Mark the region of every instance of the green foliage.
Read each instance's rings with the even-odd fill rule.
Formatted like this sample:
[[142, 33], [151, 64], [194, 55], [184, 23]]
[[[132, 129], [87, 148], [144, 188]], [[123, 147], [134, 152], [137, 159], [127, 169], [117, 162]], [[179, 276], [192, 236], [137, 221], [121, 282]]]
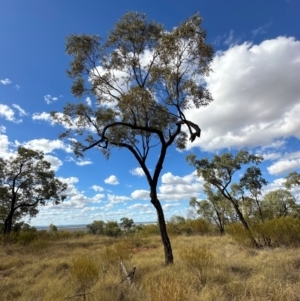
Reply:
[[116, 237], [121, 235], [122, 232], [117, 222], [115, 221], [108, 221], [105, 225], [104, 231], [104, 235], [112, 237]]
[[147, 225], [143, 225], [143, 227], [141, 231], [139, 231], [140, 235], [144, 236], [145, 237], [151, 236], [154, 235], [159, 235], [160, 231], [159, 233], [159, 228], [157, 224], [149, 224]]
[[[205, 159], [197, 160], [194, 154], [189, 155], [186, 159], [188, 163], [196, 168], [198, 176], [202, 176], [207, 187], [215, 187], [219, 193], [221, 195], [231, 203], [240, 221], [248, 232], [251, 243], [258, 247], [258, 243], [253, 236], [250, 230], [249, 219], [256, 215], [251, 216], [253, 212], [252, 207], [256, 205], [256, 210], [260, 211], [261, 220], [263, 220], [261, 212], [260, 203], [258, 198], [261, 194], [262, 187], [268, 183], [262, 176], [258, 167], [252, 166], [248, 167], [238, 183], [231, 183], [235, 173], [242, 169], [243, 165], [255, 164], [257, 165], [263, 161], [263, 157], [259, 155], [255, 155], [251, 154], [247, 151], [241, 150], [234, 156], [230, 153], [225, 153], [220, 156], [215, 155], [210, 162], [206, 157]], [[244, 205], [244, 209], [252, 209], [243, 212], [240, 207], [241, 204]], [[249, 192], [252, 198], [252, 199], [248, 197]], [[245, 203], [246, 200], [252, 202]]]
[[99, 221], [93, 221], [93, 223], [87, 225], [88, 231], [91, 234], [98, 234], [102, 235], [104, 234], [104, 230], [105, 222], [101, 220], [97, 220]]
[[49, 231], [50, 235], [56, 235], [58, 233], [58, 229], [57, 228], [54, 224], [50, 224], [49, 227]]
[[[210, 73], [210, 64], [213, 58], [213, 47], [206, 43], [206, 31], [201, 28], [203, 18], [195, 14], [168, 32], [161, 24], [148, 21], [145, 14], [129, 12], [117, 22], [105, 41], [94, 35], [72, 35], [67, 38], [66, 51], [72, 58], [67, 74], [73, 81], [72, 90], [73, 96], [80, 97], [86, 94], [95, 96], [97, 105], [93, 108], [83, 103], [67, 103], [62, 112], [51, 112], [52, 119], [59, 124], [68, 124], [68, 129], [59, 137], [69, 140], [77, 156], [83, 156], [84, 151], [96, 147], [108, 158], [112, 147], [127, 149], [136, 159], [145, 173], [151, 192], [151, 201], [157, 210], [160, 222], [166, 258], [171, 262], [173, 261], [171, 246], [165, 227], [164, 215], [157, 197], [157, 184], [168, 149], [174, 142], [179, 149], [186, 148], [188, 136], [192, 142], [201, 134], [200, 126], [185, 118], [184, 110], [208, 105], [212, 100], [212, 96], [198, 78], [206, 76]], [[152, 149], [157, 149], [157, 161], [154, 167], [149, 168], [147, 160]], [[118, 227], [107, 229], [106, 235], [119, 235]]]
[[290, 247], [288, 246], [296, 247], [300, 247], [300, 219], [291, 217], [280, 217], [282, 218], [277, 218], [265, 221], [263, 224], [258, 224], [253, 227], [253, 231], [264, 245], [266, 236], [270, 239], [271, 245], [274, 247], [283, 246]]
[[253, 245], [250, 238], [249, 240], [249, 230], [245, 229], [245, 228], [241, 223], [235, 222], [237, 223], [231, 223], [227, 225], [226, 229], [226, 233], [227, 233], [233, 237], [233, 239], [237, 241], [239, 244], [244, 245], [249, 247], [253, 246]]
[[50, 163], [44, 160], [43, 153], [24, 148], [19, 146], [17, 156], [4, 160], [0, 160], [0, 216], [4, 225], [2, 226], [4, 234], [9, 234], [12, 229], [14, 223], [26, 215], [33, 217], [38, 213], [38, 206], [44, 205], [48, 202], [52, 202], [57, 205], [67, 197], [61, 194], [67, 189], [67, 184], [60, 182], [55, 176]]
[[124, 228], [126, 231], [126, 232], [130, 231], [130, 229], [134, 226], [134, 222], [133, 219], [130, 219], [126, 217], [124, 217], [120, 219], [121, 223], [120, 221], [120, 226]]
[[288, 216], [296, 217], [300, 217], [300, 205], [296, 203], [296, 199], [295, 198], [290, 191], [282, 189], [278, 189], [268, 193], [265, 195], [261, 204], [262, 211], [265, 218], [270, 219]]
[[291, 189], [294, 186], [299, 186], [300, 184], [300, 174], [296, 172], [291, 172], [286, 178], [286, 180], [284, 184], [287, 189]]
[[27, 245], [37, 239], [38, 236], [36, 232], [30, 231], [21, 231], [17, 237], [17, 242], [22, 245]]

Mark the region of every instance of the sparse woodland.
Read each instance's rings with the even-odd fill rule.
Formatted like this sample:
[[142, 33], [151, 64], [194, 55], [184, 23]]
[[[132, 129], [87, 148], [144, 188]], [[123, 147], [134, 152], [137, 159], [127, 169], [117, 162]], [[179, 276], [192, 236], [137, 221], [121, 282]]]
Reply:
[[[39, 231], [34, 236], [19, 234], [18, 243], [7, 242], [0, 247], [0, 300], [6, 301], [57, 300], [99, 300], [103, 301], [120, 300], [149, 300], [156, 301], [175, 300], [229, 300], [300, 300], [300, 255], [298, 245], [282, 245], [277, 247], [257, 249], [248, 245], [248, 240], [228, 235], [221, 236], [214, 234], [213, 229], [201, 230], [207, 234], [178, 235], [178, 229], [185, 232], [183, 222], [176, 230], [176, 224], [169, 225], [169, 233], [173, 246], [176, 261], [173, 265], [165, 266], [162, 259], [163, 249], [158, 232], [158, 227], [154, 225], [148, 226], [134, 234], [114, 238], [77, 232], [60, 231], [54, 233]], [[135, 278], [130, 286], [120, 265], [121, 260], [129, 271], [136, 266]], [[298, 234], [298, 241], [293, 241], [299, 245], [300, 239]]]
[[[188, 217], [174, 216], [167, 222], [157, 192], [158, 181], [168, 149], [174, 144], [179, 149], [185, 149], [189, 139], [192, 143], [201, 134], [200, 126], [185, 118], [184, 111], [208, 105], [213, 99], [204, 85], [199, 85], [199, 76], [208, 76], [213, 55], [212, 46], [206, 43], [206, 31], [201, 28], [202, 19], [197, 13], [168, 33], [159, 23], [148, 22], [144, 14], [128, 13], [115, 26], [104, 43], [98, 36], [84, 35], [73, 35], [67, 38], [67, 53], [73, 57], [68, 74], [72, 81], [73, 96], [93, 95], [98, 103], [95, 110], [81, 102], [66, 104], [62, 112], [52, 112], [52, 118], [66, 129], [59, 137], [72, 143], [75, 154], [80, 157], [91, 148], [97, 148], [108, 158], [112, 147], [131, 152], [144, 172], [149, 186], [149, 199], [157, 213], [157, 225], [135, 225], [132, 219], [123, 216], [121, 222], [96, 220], [83, 231], [68, 231], [51, 224], [48, 230], [38, 230], [20, 221], [27, 215], [33, 217], [38, 213], [37, 206], [44, 205], [51, 199], [55, 205], [68, 198], [63, 193], [68, 187], [56, 179], [48, 162], [43, 161], [43, 154], [19, 147], [19, 156], [9, 169], [8, 161], [0, 160], [0, 230], [3, 234], [0, 247], [0, 301], [15, 301], [97, 300], [106, 301], [181, 301], [206, 300], [229, 301], [300, 300], [300, 206], [297, 202], [300, 174], [294, 171], [287, 176], [281, 188], [267, 192], [263, 191], [267, 184], [258, 166], [264, 158], [243, 150], [234, 155], [229, 152], [214, 156], [211, 160], [190, 154], [186, 159], [204, 181], [205, 199], [191, 198]], [[149, 152], [156, 148], [157, 161], [153, 167], [148, 165]], [[121, 81], [115, 74], [121, 70], [123, 75]], [[151, 54], [145, 63], [146, 52]], [[24, 181], [18, 180], [22, 174]], [[41, 165], [35, 163], [38, 158]]]

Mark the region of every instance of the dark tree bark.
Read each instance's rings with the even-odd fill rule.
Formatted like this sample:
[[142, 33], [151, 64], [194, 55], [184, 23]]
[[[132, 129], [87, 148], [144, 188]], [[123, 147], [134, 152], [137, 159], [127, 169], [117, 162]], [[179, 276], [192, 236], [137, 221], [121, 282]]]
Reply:
[[151, 193], [151, 202], [155, 208], [157, 213], [159, 227], [162, 241], [164, 247], [165, 259], [165, 263], [166, 265], [174, 263], [173, 262], [173, 256], [172, 249], [169, 237], [167, 233], [166, 225], [163, 210], [160, 202], [157, 197], [156, 193], [154, 192], [155, 193]]

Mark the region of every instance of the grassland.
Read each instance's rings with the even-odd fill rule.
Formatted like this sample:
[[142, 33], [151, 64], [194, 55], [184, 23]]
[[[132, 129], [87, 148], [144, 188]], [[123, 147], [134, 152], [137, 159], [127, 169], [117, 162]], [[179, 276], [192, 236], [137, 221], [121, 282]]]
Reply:
[[[61, 300], [142, 301], [183, 301], [204, 300], [231, 301], [235, 300], [260, 301], [268, 300], [281, 301], [285, 300], [289, 301], [300, 300], [300, 254], [299, 249], [295, 248], [254, 249], [241, 246], [229, 237], [183, 236], [172, 237], [172, 242], [175, 259], [174, 265], [167, 267], [163, 266], [164, 256], [159, 236], [119, 238], [110, 238], [92, 235], [86, 235], [78, 238], [44, 239], [33, 240], [29, 245], [23, 245], [12, 243], [0, 245], [0, 301], [7, 301], [52, 301]], [[134, 266], [137, 267], [134, 281], [131, 287], [124, 278], [124, 274], [120, 266], [121, 259], [129, 271]]]

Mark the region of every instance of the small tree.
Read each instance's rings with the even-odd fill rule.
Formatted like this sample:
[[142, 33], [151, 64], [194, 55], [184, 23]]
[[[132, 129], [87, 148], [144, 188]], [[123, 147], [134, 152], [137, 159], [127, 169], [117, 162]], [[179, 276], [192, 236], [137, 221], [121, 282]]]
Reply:
[[268, 193], [265, 195], [261, 204], [262, 206], [262, 210], [264, 217], [269, 219], [289, 216], [296, 217], [300, 217], [300, 205], [296, 203], [296, 199], [295, 198], [290, 191], [283, 189], [278, 189]]
[[[223, 197], [230, 201], [236, 212], [241, 222], [247, 231], [250, 238], [255, 246], [259, 246], [254, 237], [240, 207], [240, 201], [245, 198], [245, 191], [248, 187], [247, 184], [251, 188], [253, 187], [251, 183], [255, 181], [251, 178], [254, 174], [254, 179], [261, 177], [256, 177], [257, 173], [252, 173], [250, 166], [246, 171], [244, 175], [239, 182], [230, 186], [228, 185], [232, 184], [234, 174], [242, 168], [242, 165], [247, 165], [251, 163], [260, 164], [264, 157], [257, 155], [253, 155], [246, 151], [239, 151], [235, 157], [229, 153], [225, 153], [221, 156], [215, 155], [210, 162], [208, 159], [197, 160], [194, 154], [189, 155], [187, 158], [188, 163], [196, 168], [198, 175], [204, 178], [205, 182], [217, 188]], [[258, 184], [254, 184], [258, 187]]]
[[106, 235], [112, 237], [116, 237], [120, 235], [122, 231], [121, 230], [117, 222], [115, 221], [107, 221], [107, 223], [105, 225], [104, 231], [104, 235]]
[[50, 235], [54, 235], [57, 234], [58, 230], [57, 226], [53, 225], [55, 224], [50, 224], [49, 227], [49, 231]]
[[[55, 121], [65, 126], [67, 130], [60, 137], [69, 139], [73, 146], [76, 155], [83, 156], [83, 152], [92, 148], [98, 148], [108, 157], [112, 148], [127, 149], [136, 159], [144, 172], [150, 188], [150, 199], [157, 212], [159, 227], [165, 253], [165, 264], [173, 263], [173, 256], [170, 241], [167, 233], [163, 210], [157, 195], [157, 187], [158, 181], [168, 149], [174, 142], [179, 149], [185, 149], [187, 142], [188, 135], [191, 142], [201, 135], [199, 126], [186, 118], [184, 111], [193, 107], [197, 108], [208, 105], [212, 98], [210, 94], [202, 83], [200, 77], [208, 74], [210, 70], [209, 66], [213, 56], [213, 47], [205, 42], [206, 32], [201, 27], [202, 18], [196, 14], [170, 31], [154, 21], [148, 22], [144, 14], [134, 13], [128, 13], [117, 22], [103, 44], [98, 36], [84, 35], [72, 35], [67, 38], [66, 52], [73, 57], [68, 74], [73, 80], [72, 93], [77, 97], [82, 97], [85, 93], [96, 96], [96, 107], [90, 107], [82, 102], [77, 104], [68, 103], [65, 107], [63, 113], [51, 112]], [[156, 147], [158, 153], [152, 157], [158, 159], [152, 167], [148, 162], [149, 152]]]
[[121, 228], [122, 227], [124, 228], [126, 232], [130, 231], [130, 229], [134, 226], [134, 222], [133, 219], [130, 219], [126, 217], [124, 217], [120, 219], [121, 223], [120, 221]]
[[221, 235], [225, 234], [225, 225], [231, 221], [235, 221], [236, 217], [234, 213], [234, 209], [231, 203], [228, 202], [219, 191], [214, 192], [210, 184], [206, 183], [204, 186], [204, 191], [207, 195], [207, 200], [201, 200], [199, 201], [194, 197], [191, 198], [189, 203], [190, 207], [194, 208], [200, 217], [212, 223], [216, 224], [219, 230]]
[[45, 205], [50, 201], [57, 205], [67, 197], [62, 194], [67, 188], [67, 184], [63, 183], [56, 178], [54, 173], [51, 169], [51, 164], [44, 160], [43, 153], [24, 148], [19, 146], [17, 155], [14, 159], [13, 157], [7, 160], [0, 160], [0, 206], [5, 213], [5, 217], [3, 231], [4, 234], [9, 234], [15, 221], [26, 215], [35, 216], [38, 212], [37, 206], [41, 205]]
[[87, 225], [88, 231], [91, 234], [96, 234], [103, 235], [104, 233], [105, 222], [101, 220], [97, 220], [99, 221], [93, 221], [93, 223]]

